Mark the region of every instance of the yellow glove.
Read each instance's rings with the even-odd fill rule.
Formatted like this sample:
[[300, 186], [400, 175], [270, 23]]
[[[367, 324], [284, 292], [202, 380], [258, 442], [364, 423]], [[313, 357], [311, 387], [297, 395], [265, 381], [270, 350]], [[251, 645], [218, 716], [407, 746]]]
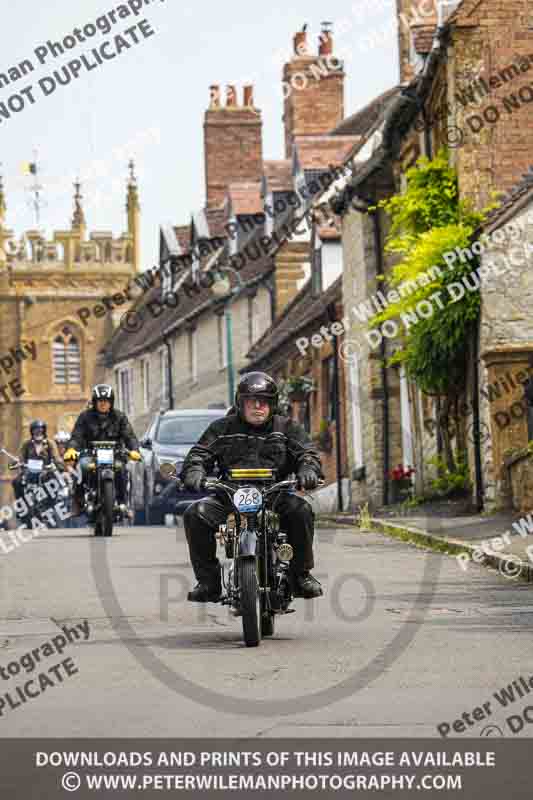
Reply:
[[142, 457], [141, 456], [140, 452], [136, 450], [133, 450], [128, 453], [130, 459], [134, 461], [140, 461]]
[[69, 448], [65, 453], [63, 459], [65, 461], [73, 461], [77, 460], [79, 456], [79, 452], [74, 449], [75, 448]]

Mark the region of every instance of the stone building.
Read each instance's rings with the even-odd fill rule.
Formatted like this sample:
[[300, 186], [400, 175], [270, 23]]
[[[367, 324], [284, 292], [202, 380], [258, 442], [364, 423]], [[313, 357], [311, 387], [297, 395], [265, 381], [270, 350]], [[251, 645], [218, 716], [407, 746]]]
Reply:
[[[394, 341], [385, 338], [379, 348], [371, 349], [364, 334], [370, 317], [380, 309], [379, 289], [386, 296], [386, 279], [394, 262], [382, 251], [388, 223], [381, 212], [368, 211], [375, 200], [400, 192], [405, 185], [405, 173], [421, 155], [434, 156], [442, 146], [448, 148], [450, 163], [457, 168], [461, 197], [470, 198], [478, 209], [486, 205], [495, 190], [523, 198], [521, 178], [531, 164], [531, 132], [533, 125], [533, 92], [531, 88], [533, 41], [531, 6], [527, 0], [464, 0], [454, 3], [419, 4], [414, 0], [397, 0], [401, 90], [390, 102], [375, 125], [367, 130], [367, 142], [355, 159], [360, 163], [336, 206], [343, 219], [344, 274], [343, 305], [351, 320], [349, 334], [359, 350], [355, 380], [349, 382], [350, 405], [361, 409], [361, 433], [347, 447], [355, 479], [352, 489], [354, 502], [368, 501], [375, 507], [391, 501], [386, 474], [398, 463], [415, 465], [417, 491], [426, 490], [435, 472], [428, 464], [431, 457], [441, 452], [438, 400], [427, 396], [395, 369], [383, 367], [383, 359], [393, 353]], [[527, 258], [509, 282], [481, 281], [482, 310], [478, 335], [474, 334], [468, 354], [470, 365], [464, 400], [472, 410], [471, 419], [463, 423], [463, 435], [467, 436], [474, 496], [478, 508], [502, 498], [500, 471], [504, 452], [513, 434], [499, 431], [484, 404], [483, 387], [492, 386], [514, 365], [524, 368], [531, 336], [524, 322], [528, 277]], [[486, 231], [503, 224], [503, 217], [495, 216]], [[376, 283], [377, 273], [385, 275], [385, 282]], [[515, 387], [514, 400], [522, 389]], [[484, 253], [483, 260], [495, 255]]]
[[[99, 299], [121, 293], [128, 282], [140, 269], [139, 235], [140, 209], [136, 180], [131, 166], [131, 174], [127, 189], [127, 230], [117, 239], [108, 231], [96, 231], [89, 234], [83, 210], [79, 184], [75, 186], [74, 212], [70, 228], [55, 232], [48, 241], [39, 230], [29, 230], [17, 238], [6, 222], [8, 205], [4, 188], [0, 179], [0, 376], [1, 380], [0, 415], [1, 444], [11, 453], [17, 454], [21, 443], [28, 435], [28, 426], [32, 419], [41, 418], [47, 423], [49, 435], [53, 436], [59, 429], [71, 430], [76, 417], [86, 404], [92, 385], [104, 376], [98, 364], [98, 353], [113, 330], [118, 317], [125, 309], [111, 310], [100, 304]], [[2, 456], [0, 477], [1, 503], [11, 499], [10, 475], [7, 471], [7, 459]]]
[[[129, 413], [140, 436], [145, 432], [155, 412], [162, 408], [198, 408], [229, 403], [225, 297], [218, 297], [204, 280], [209, 273], [227, 275], [233, 289], [241, 289], [231, 304], [235, 381], [250, 365], [247, 352], [284, 313], [309, 278], [311, 270], [311, 227], [304, 224], [287, 232], [294, 221], [299, 222], [312, 201], [307, 189], [334, 164], [340, 164], [359, 138], [348, 132], [331, 133], [344, 116], [343, 92], [344, 74], [342, 63], [334, 58], [332, 37], [323, 31], [316, 54], [311, 54], [304, 31], [294, 36], [294, 51], [282, 74], [292, 87], [284, 106], [285, 159], [268, 160], [263, 157], [261, 112], [255, 105], [252, 86], [245, 86], [241, 102], [236, 87], [228, 86], [224, 104], [219, 86], [210, 86], [210, 103], [204, 119], [205, 207], [192, 215], [190, 224], [162, 229], [160, 255], [162, 269], [152, 290], [134, 307], [145, 319], [140, 331], [119, 330], [106, 347], [107, 376], [116, 384], [120, 405]], [[150, 312], [166, 298], [170, 301], [157, 316]], [[306, 75], [307, 89], [300, 90], [301, 74]], [[164, 275], [164, 266], [174, 265], [173, 275]]]

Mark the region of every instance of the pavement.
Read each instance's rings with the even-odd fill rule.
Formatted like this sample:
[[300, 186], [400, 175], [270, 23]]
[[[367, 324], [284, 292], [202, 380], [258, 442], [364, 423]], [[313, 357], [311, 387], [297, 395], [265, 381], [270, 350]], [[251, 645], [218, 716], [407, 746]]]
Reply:
[[[0, 558], [0, 723], [0, 738], [13, 737], [275, 737], [439, 737], [437, 725], [447, 724], [486, 701], [520, 675], [533, 676], [532, 605], [529, 586], [472, 563], [465, 573], [453, 557], [417, 547], [382, 534], [332, 522], [317, 529], [315, 575], [324, 583], [325, 597], [312, 601], [296, 600], [294, 613], [278, 619], [275, 636], [254, 649], [243, 646], [241, 623], [219, 604], [197, 605], [184, 600], [193, 582], [183, 528], [147, 527], [120, 528], [112, 539], [95, 539], [87, 528], [47, 531]], [[22, 673], [21, 658], [87, 620], [89, 637], [67, 643], [61, 656], [53, 653], [36, 665], [26, 658]], [[528, 702], [526, 697], [515, 703], [511, 712], [494, 702], [491, 716], [449, 736], [486, 736], [488, 721], [510, 737], [508, 717]], [[33, 697], [23, 701], [15, 690], [61, 660], [70, 659], [68, 671]], [[515, 735], [530, 737], [528, 722]]]
[[[399, 517], [378, 514], [372, 518], [373, 528], [384, 532], [395, 533], [404, 530], [413, 535], [413, 540], [421, 544], [439, 549], [459, 557], [458, 562], [466, 572], [473, 559], [487, 567], [496, 568], [505, 575], [511, 572], [512, 576], [533, 583], [533, 513], [502, 512], [490, 514], [464, 513], [443, 515], [438, 506], [433, 514], [430, 506], [419, 513], [412, 513]], [[462, 559], [459, 554], [465, 554]]]

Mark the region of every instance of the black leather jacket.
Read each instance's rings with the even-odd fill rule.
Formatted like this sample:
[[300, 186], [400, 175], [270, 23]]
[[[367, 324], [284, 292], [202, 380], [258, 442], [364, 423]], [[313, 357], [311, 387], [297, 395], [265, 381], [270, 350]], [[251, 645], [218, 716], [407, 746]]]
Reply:
[[205, 476], [212, 472], [215, 463], [220, 467], [223, 477], [230, 468], [250, 468], [254, 467], [271, 468], [276, 470], [277, 480], [284, 480], [290, 473], [297, 473], [301, 466], [309, 466], [314, 470], [319, 478], [323, 478], [320, 456], [303, 427], [282, 416], [277, 415], [264, 426], [254, 426], [241, 419], [240, 415], [234, 413], [210, 424], [199, 440], [190, 450], [184, 462], [180, 476], [183, 481], [188, 473], [197, 472]]
[[107, 415], [102, 415], [91, 409], [81, 413], [77, 420], [68, 445], [77, 450], [87, 449], [93, 441], [114, 441], [124, 444], [128, 450], [138, 450], [140, 446], [126, 414], [114, 409]]
[[31, 438], [23, 443], [20, 453], [20, 460], [25, 463], [30, 459], [42, 460], [46, 466], [53, 462], [58, 469], [63, 470], [64, 466], [57, 450], [55, 443], [45, 438], [42, 443], [42, 448], [38, 454], [35, 443]]

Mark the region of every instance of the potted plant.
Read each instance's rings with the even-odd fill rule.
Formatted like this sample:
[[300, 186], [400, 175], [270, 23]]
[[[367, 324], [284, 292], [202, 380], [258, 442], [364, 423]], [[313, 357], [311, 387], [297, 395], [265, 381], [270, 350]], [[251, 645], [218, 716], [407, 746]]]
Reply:
[[389, 473], [389, 480], [391, 481], [392, 491], [392, 499], [394, 503], [402, 502], [408, 499], [412, 493], [412, 476], [416, 471], [408, 465], [406, 469], [401, 463]]
[[286, 381], [286, 391], [291, 401], [296, 401], [303, 402], [314, 389], [314, 383], [313, 379], [305, 376], [291, 376]]

